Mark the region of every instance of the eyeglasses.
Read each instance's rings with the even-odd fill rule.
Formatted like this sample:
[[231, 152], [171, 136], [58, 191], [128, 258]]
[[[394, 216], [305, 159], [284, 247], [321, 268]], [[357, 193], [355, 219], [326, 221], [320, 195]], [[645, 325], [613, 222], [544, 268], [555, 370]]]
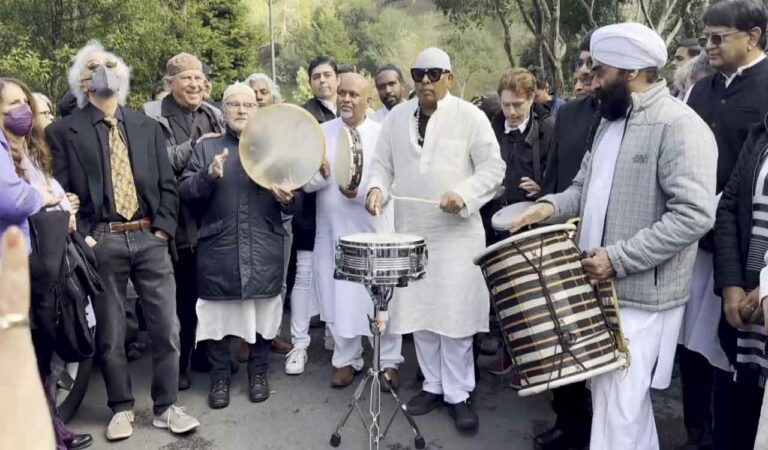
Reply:
[[414, 82], [422, 82], [425, 74], [432, 83], [437, 82], [441, 78], [443, 74], [451, 72], [440, 68], [430, 68], [428, 69], [411, 69], [411, 75]]
[[237, 109], [243, 108], [244, 109], [248, 110], [252, 110], [258, 107], [258, 103], [247, 102], [243, 103], [239, 102], [225, 102], [225, 104], [228, 108]]
[[743, 32], [740, 30], [735, 30], [727, 32], [719, 33], [714, 33], [706, 34], [698, 39], [698, 42], [701, 47], [706, 47], [707, 43], [710, 42], [714, 45], [718, 46], [722, 44], [725, 36]]

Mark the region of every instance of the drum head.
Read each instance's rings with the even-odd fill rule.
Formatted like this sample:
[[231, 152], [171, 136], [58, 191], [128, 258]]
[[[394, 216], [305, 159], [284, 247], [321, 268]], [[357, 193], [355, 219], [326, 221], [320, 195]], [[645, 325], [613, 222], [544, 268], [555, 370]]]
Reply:
[[352, 143], [347, 128], [343, 126], [339, 131], [336, 143], [334, 169], [334, 175], [339, 186], [345, 189], [349, 186], [351, 179], [352, 151]]
[[278, 184], [289, 190], [299, 189], [312, 179], [319, 169], [325, 157], [325, 139], [319, 124], [313, 116], [302, 108], [294, 105], [282, 103], [259, 109], [252, 115], [241, 135], [239, 149], [242, 166], [249, 177], [259, 185], [268, 189], [273, 185]]
[[360, 233], [341, 237], [340, 237], [339, 242], [344, 242], [360, 244], [405, 244], [424, 241], [425, 240], [421, 236], [406, 234], [367, 233]]
[[535, 202], [525, 201], [524, 202], [520, 202], [509, 205], [496, 212], [492, 217], [491, 222], [494, 230], [501, 231], [508, 231], [511, 223], [514, 218], [520, 215], [530, 206]]
[[576, 226], [571, 224], [558, 224], [560, 225], [555, 225], [543, 227], [517, 234], [510, 237], [488, 247], [473, 259], [474, 264], [479, 265], [479, 262], [485, 257], [506, 246], [510, 243], [536, 236], [553, 232], [561, 231], [572, 232], [576, 230]]

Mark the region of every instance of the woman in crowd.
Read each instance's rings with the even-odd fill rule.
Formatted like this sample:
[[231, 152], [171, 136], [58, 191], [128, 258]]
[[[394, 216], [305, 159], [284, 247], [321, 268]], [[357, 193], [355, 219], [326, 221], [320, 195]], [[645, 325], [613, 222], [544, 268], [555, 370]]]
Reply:
[[36, 92], [33, 94], [37, 108], [37, 112], [35, 118], [35, 124], [39, 129], [43, 130], [54, 121], [55, 117], [54, 112], [53, 105], [50, 99], [46, 95]]
[[[27, 239], [29, 239], [28, 218], [47, 207], [58, 207], [71, 212], [70, 230], [74, 228], [78, 199], [73, 196], [68, 198], [61, 187], [52, 177], [52, 162], [50, 152], [43, 137], [43, 131], [38, 120], [37, 102], [27, 86], [21, 81], [5, 78], [0, 78], [0, 111], [4, 117], [0, 127], [7, 140], [7, 150], [10, 156], [0, 155], [0, 166], [4, 166], [0, 171], [4, 174], [3, 178], [10, 177], [11, 170], [17, 178], [9, 182], [15, 186], [13, 190], [5, 189], [7, 185], [5, 180], [0, 181], [0, 197], [11, 196], [18, 192], [22, 194], [25, 201], [20, 203], [15, 211], [3, 210], [0, 214], [0, 221], [5, 217], [13, 217], [9, 224], [17, 224], [27, 231]], [[33, 331], [33, 340], [38, 361], [38, 366], [52, 414], [57, 443], [57, 450], [86, 448], [92, 444], [91, 435], [76, 435], [65, 427], [56, 410], [55, 402], [52, 397], [52, 383], [50, 362], [53, 354], [52, 344]], [[14, 201], [12, 197], [7, 199], [8, 203]]]

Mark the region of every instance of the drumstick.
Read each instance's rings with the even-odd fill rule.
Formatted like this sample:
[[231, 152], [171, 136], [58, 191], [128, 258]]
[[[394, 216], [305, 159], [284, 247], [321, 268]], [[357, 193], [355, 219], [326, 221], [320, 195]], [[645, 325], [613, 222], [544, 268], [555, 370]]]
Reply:
[[404, 196], [398, 196], [390, 193], [390, 197], [396, 200], [407, 201], [417, 202], [436, 205], [440, 205], [440, 202], [436, 200], [425, 199], [421, 198]]

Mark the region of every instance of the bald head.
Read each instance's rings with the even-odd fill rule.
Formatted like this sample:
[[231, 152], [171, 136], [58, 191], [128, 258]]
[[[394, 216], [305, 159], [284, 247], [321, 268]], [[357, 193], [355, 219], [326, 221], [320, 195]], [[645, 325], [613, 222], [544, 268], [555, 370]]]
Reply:
[[356, 73], [346, 73], [341, 75], [338, 90], [337, 103], [339, 114], [344, 122], [349, 126], [355, 127], [360, 125], [364, 120], [371, 96], [371, 83], [363, 76]]

